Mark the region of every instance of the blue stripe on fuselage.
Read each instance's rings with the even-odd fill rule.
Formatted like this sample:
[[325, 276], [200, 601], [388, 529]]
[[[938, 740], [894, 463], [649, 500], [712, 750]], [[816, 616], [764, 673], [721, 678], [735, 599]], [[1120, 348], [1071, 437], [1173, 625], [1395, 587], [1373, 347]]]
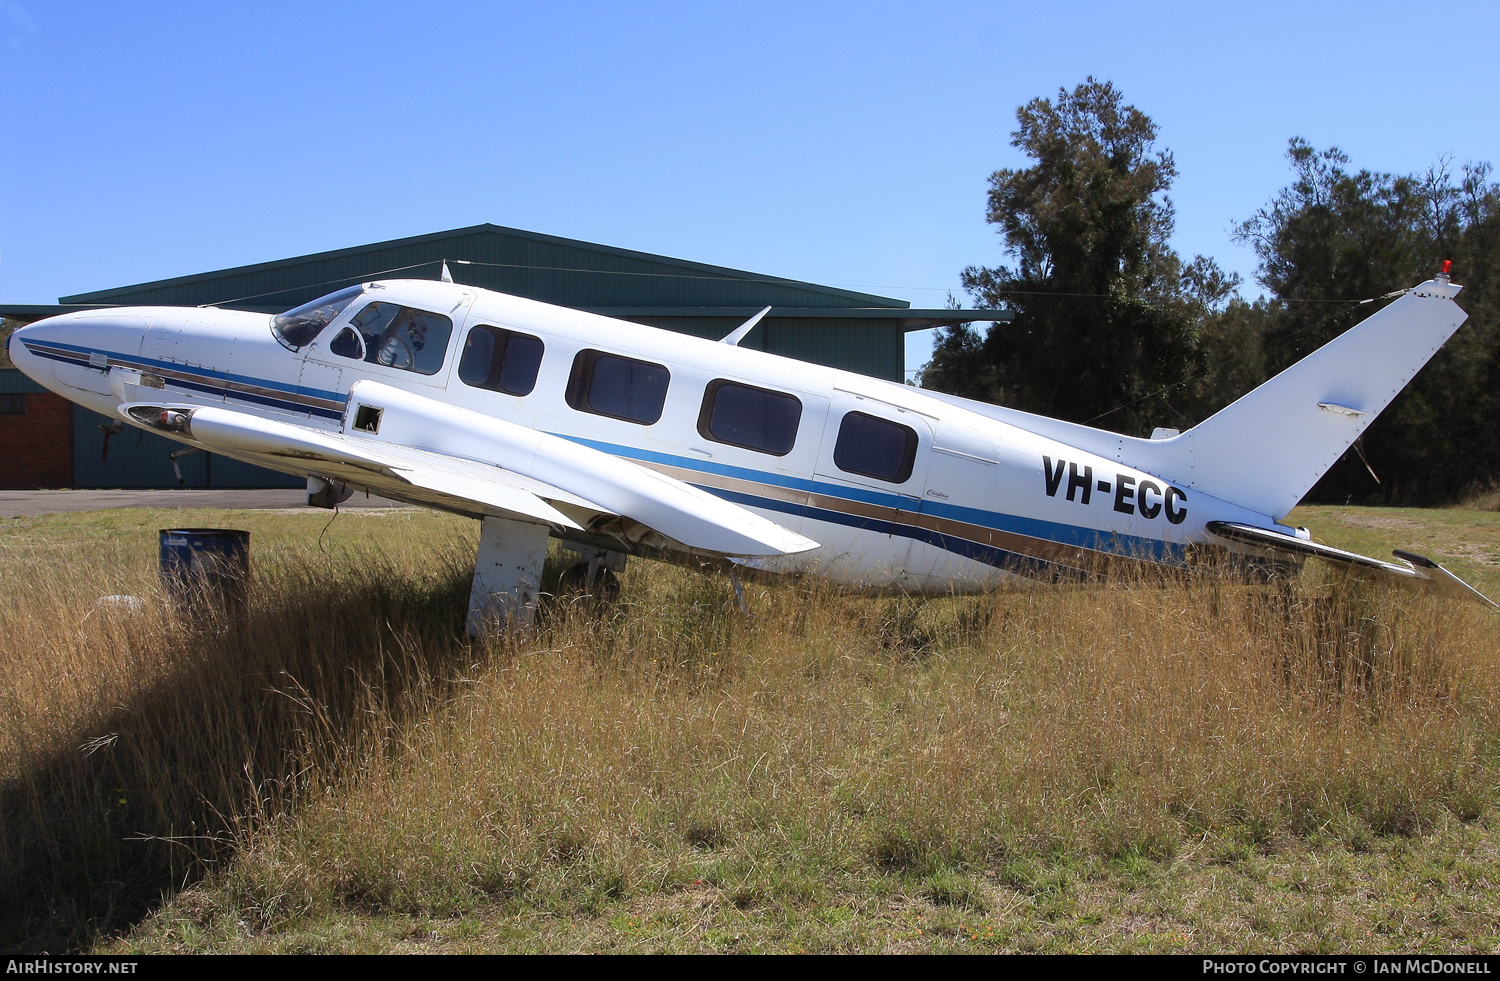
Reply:
[[[1183, 546], [1165, 541], [919, 499], [908, 496], [737, 467], [559, 433], [551, 434], [615, 455], [633, 459], [886, 507], [909, 514], [922, 513], [1058, 544], [1163, 562], [1183, 560]], [[876, 519], [732, 492], [711, 486], [693, 485], [721, 497], [752, 506], [915, 539], [1000, 567], [1042, 560], [908, 524], [894, 524]]]
[[796, 504], [718, 488], [694, 485], [725, 499], [745, 506], [791, 514], [877, 533], [914, 539], [991, 566], [1036, 575], [1053, 572], [1060, 568], [1069, 568], [1055, 562], [916, 526], [828, 509]]
[[100, 353], [109, 358], [178, 371], [185, 371], [206, 377], [246, 384], [335, 401], [344, 401], [346, 396], [337, 392], [301, 388], [297, 385], [267, 379], [235, 374], [192, 364], [154, 359], [139, 355], [110, 352], [51, 340], [34, 342], [51, 347], [83, 354], [85, 363], [91, 353]]
[[[108, 358], [144, 367], [151, 367], [174, 372], [286, 392], [295, 397], [284, 399], [229, 389], [224, 386], [173, 378], [167, 383], [177, 387], [269, 407], [305, 411], [318, 416], [334, 419], [342, 418], [342, 411], [313, 406], [296, 399], [296, 395], [343, 403], [348, 397], [339, 393], [313, 389], [305, 389], [272, 380], [220, 371], [196, 365], [104, 351], [97, 351]], [[89, 366], [89, 356], [97, 350], [53, 341], [27, 343], [28, 350], [38, 356], [61, 362]], [[38, 348], [44, 346], [78, 353], [80, 357], [70, 358]]]

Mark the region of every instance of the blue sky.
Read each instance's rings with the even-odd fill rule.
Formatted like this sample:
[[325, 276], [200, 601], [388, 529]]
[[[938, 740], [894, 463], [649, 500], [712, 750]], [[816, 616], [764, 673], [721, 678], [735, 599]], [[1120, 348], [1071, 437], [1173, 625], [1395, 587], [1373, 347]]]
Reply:
[[[0, 0], [0, 299], [20, 302], [486, 222], [941, 304], [965, 265], [1001, 262], [998, 238], [983, 219], [987, 175], [1026, 162], [1009, 144], [1017, 105], [1093, 76], [1111, 80], [1157, 123], [1178, 164], [1176, 245], [1183, 254], [1206, 253], [1250, 279], [1254, 260], [1228, 233], [1287, 181], [1284, 149], [1291, 135], [1347, 150], [1356, 165], [1399, 172], [1422, 170], [1441, 159], [1499, 161], [1497, 4], [946, 4], [64, 3]], [[925, 360], [926, 335], [912, 336], [908, 366]]]

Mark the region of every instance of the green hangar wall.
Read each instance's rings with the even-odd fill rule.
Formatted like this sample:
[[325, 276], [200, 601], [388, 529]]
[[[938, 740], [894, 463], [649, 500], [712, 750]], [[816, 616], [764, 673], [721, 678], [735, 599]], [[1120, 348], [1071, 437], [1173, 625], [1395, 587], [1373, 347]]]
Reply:
[[[483, 225], [63, 297], [56, 306], [0, 305], [0, 314], [26, 322], [74, 309], [137, 305], [212, 306], [269, 313], [280, 312], [351, 284], [378, 279], [437, 279], [445, 262], [454, 281], [702, 337], [721, 338], [768, 305], [773, 308], [741, 345], [895, 381], [904, 378], [904, 333], [945, 323], [1009, 319], [1008, 311], [916, 310], [901, 300], [493, 225]], [[166, 455], [177, 444], [128, 430], [110, 438], [106, 456], [105, 418], [75, 407], [72, 428], [73, 487], [206, 487], [300, 486], [298, 480], [201, 453], [180, 458], [181, 484]]]

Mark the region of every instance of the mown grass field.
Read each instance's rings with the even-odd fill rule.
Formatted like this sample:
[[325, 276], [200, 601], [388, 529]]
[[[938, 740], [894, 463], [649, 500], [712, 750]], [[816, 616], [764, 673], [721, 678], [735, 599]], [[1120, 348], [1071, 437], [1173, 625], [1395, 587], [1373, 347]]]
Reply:
[[[851, 596], [812, 581], [746, 586], [756, 620], [739, 615], [725, 579], [635, 562], [612, 609], [560, 598], [528, 639], [471, 645], [461, 632], [476, 526], [424, 511], [320, 513], [123, 511], [0, 520], [0, 947], [34, 950], [189, 951], [1334, 951], [1495, 951], [1500, 930], [1500, 617], [1479, 608], [1307, 576], [1292, 587], [1244, 586], [1206, 577], [1073, 588], [1014, 589], [954, 600]], [[1500, 513], [1489, 507], [1435, 511], [1308, 507], [1292, 514], [1328, 543], [1376, 555], [1402, 545], [1433, 555], [1492, 595], [1500, 594]], [[155, 529], [172, 524], [249, 529], [256, 574], [245, 614], [183, 624], [155, 587]], [[105, 593], [146, 597], [143, 614], [95, 605]]]

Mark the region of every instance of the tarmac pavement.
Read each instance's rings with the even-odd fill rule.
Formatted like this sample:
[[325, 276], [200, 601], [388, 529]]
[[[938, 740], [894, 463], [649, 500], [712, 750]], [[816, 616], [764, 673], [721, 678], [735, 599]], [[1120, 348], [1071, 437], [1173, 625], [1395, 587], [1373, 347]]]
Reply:
[[[307, 507], [305, 490], [298, 488], [272, 489], [60, 490], [0, 490], [0, 517], [27, 517], [53, 513], [128, 508], [205, 509], [282, 509]], [[357, 492], [340, 506], [344, 509], [408, 507], [400, 502]]]

